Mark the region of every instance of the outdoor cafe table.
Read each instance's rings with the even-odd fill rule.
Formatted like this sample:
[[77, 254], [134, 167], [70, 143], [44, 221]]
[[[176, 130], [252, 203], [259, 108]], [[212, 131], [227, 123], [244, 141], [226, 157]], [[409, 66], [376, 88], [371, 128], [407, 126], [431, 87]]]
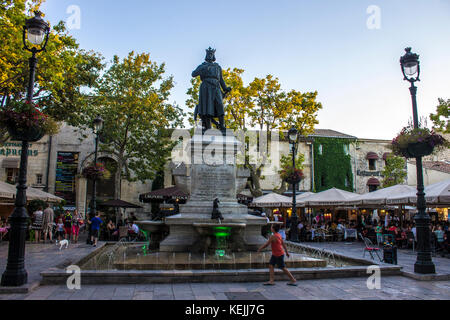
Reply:
[[344, 236], [345, 241], [348, 238], [352, 238], [357, 239], [357, 230], [355, 229], [345, 229]]

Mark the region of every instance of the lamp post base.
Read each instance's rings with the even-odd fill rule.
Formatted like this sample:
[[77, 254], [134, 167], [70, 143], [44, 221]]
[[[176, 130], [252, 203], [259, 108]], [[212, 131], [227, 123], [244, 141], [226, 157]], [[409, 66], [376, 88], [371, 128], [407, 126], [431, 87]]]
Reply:
[[28, 216], [24, 207], [20, 207], [15, 209], [14, 213], [10, 216], [11, 226], [11, 232], [10, 237], [8, 257], [6, 269], [2, 276], [1, 283], [2, 286], [11, 287], [18, 287], [27, 283], [27, 273], [25, 269], [25, 246], [27, 230], [27, 222]]
[[2, 274], [1, 286], [8, 287], [19, 287], [28, 283], [28, 275], [26, 271], [24, 270], [15, 270], [11, 272], [5, 271], [3, 275]]
[[432, 262], [428, 263], [426, 263], [416, 262], [416, 263], [414, 266], [414, 271], [415, 273], [424, 274], [434, 274], [436, 273], [435, 266]]

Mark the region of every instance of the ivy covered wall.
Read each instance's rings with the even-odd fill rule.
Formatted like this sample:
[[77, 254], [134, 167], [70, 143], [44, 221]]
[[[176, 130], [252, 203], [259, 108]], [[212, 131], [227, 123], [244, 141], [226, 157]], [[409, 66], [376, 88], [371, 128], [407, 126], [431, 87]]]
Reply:
[[334, 188], [353, 192], [353, 182], [354, 178], [351, 165], [350, 144], [354, 141], [347, 139], [330, 138], [320, 137], [314, 137], [314, 168], [315, 192], [319, 192]]

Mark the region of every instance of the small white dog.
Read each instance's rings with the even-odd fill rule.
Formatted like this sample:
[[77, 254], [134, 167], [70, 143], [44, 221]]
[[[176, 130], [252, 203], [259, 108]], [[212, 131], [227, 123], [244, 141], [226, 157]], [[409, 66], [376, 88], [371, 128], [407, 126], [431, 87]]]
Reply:
[[64, 245], [66, 250], [67, 249], [69, 244], [69, 241], [68, 240], [64, 240], [58, 241], [57, 239], [56, 244], [57, 246], [60, 245], [60, 249], [59, 250], [61, 251], [63, 247]]

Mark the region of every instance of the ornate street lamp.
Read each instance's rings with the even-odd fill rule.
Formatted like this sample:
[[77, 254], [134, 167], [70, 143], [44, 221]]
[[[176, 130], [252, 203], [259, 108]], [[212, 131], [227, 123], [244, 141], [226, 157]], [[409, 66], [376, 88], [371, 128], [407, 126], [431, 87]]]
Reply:
[[[94, 164], [95, 168], [97, 166], [98, 154], [98, 149], [99, 135], [101, 131], [103, 128], [104, 121], [103, 120], [100, 116], [96, 116], [98, 117], [93, 121], [93, 126], [95, 137], [95, 149]], [[96, 215], [97, 210], [96, 195], [96, 184], [97, 176], [95, 175], [94, 174], [93, 183], [92, 209], [91, 211], [90, 218], [97, 216]], [[92, 232], [91, 234], [91, 228], [89, 228], [87, 243], [90, 244]]]
[[[26, 208], [27, 200], [26, 196], [27, 184], [27, 172], [29, 141], [25, 139], [22, 143], [21, 158], [19, 174], [19, 182], [17, 190], [14, 213], [8, 218], [11, 223], [11, 233], [9, 245], [8, 258], [6, 270], [2, 275], [1, 286], [17, 287], [26, 284], [28, 279], [25, 267], [25, 245], [28, 221], [28, 216]], [[23, 37], [24, 49], [31, 52], [32, 56], [29, 60], [30, 71], [29, 80], [27, 91], [27, 101], [31, 103], [33, 99], [33, 91], [35, 79], [35, 73], [37, 62], [36, 54], [45, 50], [48, 41], [50, 29], [49, 25], [42, 19], [40, 12], [35, 12], [35, 17], [27, 20], [23, 30]], [[26, 38], [32, 44], [31, 49], [28, 45]]]
[[[418, 250], [417, 260], [414, 267], [415, 273], [426, 274], [430, 274], [435, 273], [435, 266], [432, 260], [431, 251], [431, 241], [430, 218], [426, 211], [426, 202], [425, 198], [423, 176], [422, 157], [416, 157], [418, 201], [417, 204], [417, 208], [418, 212], [415, 218], [417, 234]], [[420, 70], [419, 55], [411, 52], [411, 48], [405, 48], [406, 53], [400, 60], [404, 80], [411, 82], [410, 92], [412, 97], [413, 113], [414, 128], [419, 128], [419, 122], [416, 97], [417, 88], [414, 84], [415, 82], [420, 81]]]
[[[296, 191], [297, 183], [293, 182], [293, 203], [291, 220], [290, 227], [290, 240], [294, 242], [298, 242], [298, 228], [297, 230], [298, 223], [298, 219], [296, 211]], [[298, 130], [294, 127], [290, 129], [288, 134], [292, 152], [293, 168], [295, 172], [296, 166], [296, 155], [298, 139]]]

